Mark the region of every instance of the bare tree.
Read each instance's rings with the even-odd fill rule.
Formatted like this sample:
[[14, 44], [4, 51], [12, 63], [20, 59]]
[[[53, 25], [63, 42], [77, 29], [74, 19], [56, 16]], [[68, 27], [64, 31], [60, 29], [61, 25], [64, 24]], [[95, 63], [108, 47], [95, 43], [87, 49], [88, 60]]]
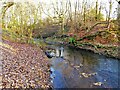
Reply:
[[78, 1], [76, 0], [74, 6], [74, 26], [76, 33], [77, 31], [77, 11], [78, 5]]
[[108, 22], [107, 28], [109, 28], [110, 24], [110, 20], [112, 9], [112, 3], [113, 5], [112, 0], [109, 0], [109, 7], [108, 18], [107, 22]]
[[98, 18], [100, 21], [101, 9], [102, 8], [101, 4], [100, 4], [98, 16], [99, 16]]
[[65, 17], [66, 13], [67, 15], [68, 9], [68, 2], [67, 1], [63, 2], [62, 0], [58, 2], [57, 0], [55, 5], [55, 3], [52, 3], [52, 4], [54, 11], [54, 15], [57, 19], [58, 17], [59, 23], [59, 24], [61, 27], [61, 32], [64, 33]]
[[6, 27], [5, 26], [4, 23], [4, 20], [5, 14], [8, 9], [9, 8], [14, 5], [14, 2], [5, 2], [3, 3], [2, 12], [2, 28]]
[[[120, 1], [118, 1], [118, 12], [117, 16], [118, 24], [118, 36], [120, 36], [120, 30], [119, 32], [120, 28]], [[120, 40], [120, 37], [117, 38]]]
[[98, 0], [96, 0], [96, 8], [95, 19], [97, 22], [98, 18]]
[[83, 14], [83, 19], [85, 25], [86, 19], [86, 4], [88, 3], [83, 0], [82, 4]]

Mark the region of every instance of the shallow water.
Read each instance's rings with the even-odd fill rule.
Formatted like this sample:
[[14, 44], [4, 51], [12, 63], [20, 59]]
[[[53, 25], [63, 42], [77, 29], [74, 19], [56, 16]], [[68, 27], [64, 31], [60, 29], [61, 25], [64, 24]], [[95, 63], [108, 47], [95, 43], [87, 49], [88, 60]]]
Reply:
[[[90, 51], [83, 50], [79, 49], [75, 49], [71, 47], [64, 47], [63, 57], [53, 57], [50, 61], [52, 65], [51, 67], [51, 71], [53, 72], [51, 75], [53, 86], [55, 88], [117, 88], [120, 86], [119, 83], [119, 69], [120, 61], [116, 59], [105, 57], [106, 56], [96, 54]], [[62, 48], [60, 47], [53, 46], [51, 47], [58, 48]]]

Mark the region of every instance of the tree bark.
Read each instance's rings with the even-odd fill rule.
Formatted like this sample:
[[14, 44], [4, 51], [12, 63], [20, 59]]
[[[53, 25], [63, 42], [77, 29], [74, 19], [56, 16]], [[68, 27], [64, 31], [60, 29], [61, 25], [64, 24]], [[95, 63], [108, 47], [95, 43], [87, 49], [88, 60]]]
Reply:
[[96, 12], [95, 19], [97, 22], [98, 18], [98, 0], [96, 2]]

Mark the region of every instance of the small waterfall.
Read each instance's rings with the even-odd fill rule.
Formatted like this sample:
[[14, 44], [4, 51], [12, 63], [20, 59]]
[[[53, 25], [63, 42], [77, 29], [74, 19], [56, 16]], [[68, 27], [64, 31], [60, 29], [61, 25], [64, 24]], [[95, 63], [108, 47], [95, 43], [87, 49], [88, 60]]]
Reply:
[[60, 57], [63, 57], [64, 53], [64, 48], [62, 47], [60, 48], [61, 54], [60, 52]]
[[62, 47], [58, 48], [57, 46], [56, 51], [56, 57], [63, 57], [64, 55], [64, 48]]
[[59, 57], [60, 53], [59, 52], [59, 48], [57, 46], [56, 51], [56, 57]]

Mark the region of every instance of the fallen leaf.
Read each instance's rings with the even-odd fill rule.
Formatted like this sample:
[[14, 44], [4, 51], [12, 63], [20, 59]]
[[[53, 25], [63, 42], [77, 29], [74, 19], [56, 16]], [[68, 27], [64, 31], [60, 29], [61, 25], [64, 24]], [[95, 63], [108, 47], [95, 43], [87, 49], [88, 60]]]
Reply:
[[85, 73], [82, 73], [80, 74], [86, 78], [90, 77], [89, 76], [89, 75]]
[[102, 84], [102, 82], [95, 82], [97, 83], [93, 83], [93, 85], [97, 86], [101, 86]]

